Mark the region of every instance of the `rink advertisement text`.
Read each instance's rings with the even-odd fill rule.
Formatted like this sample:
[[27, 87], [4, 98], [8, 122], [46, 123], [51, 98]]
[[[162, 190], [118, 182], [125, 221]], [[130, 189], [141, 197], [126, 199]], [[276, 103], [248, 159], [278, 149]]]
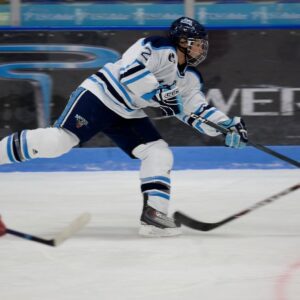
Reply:
[[209, 90], [206, 94], [207, 101], [218, 108], [225, 113], [230, 115], [233, 110], [235, 105], [240, 101], [240, 114], [243, 116], [293, 116], [300, 107], [300, 87], [296, 88], [274, 87], [267, 88], [255, 87], [250, 88], [236, 88], [232, 90], [227, 99], [224, 96], [222, 90], [214, 88]]

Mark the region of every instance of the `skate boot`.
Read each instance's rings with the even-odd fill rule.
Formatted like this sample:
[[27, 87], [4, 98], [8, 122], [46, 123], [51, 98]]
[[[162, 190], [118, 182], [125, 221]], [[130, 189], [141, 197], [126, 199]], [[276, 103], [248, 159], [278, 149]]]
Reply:
[[175, 236], [181, 234], [181, 229], [175, 223], [174, 219], [170, 218], [165, 214], [147, 205], [144, 207], [143, 212], [140, 219], [141, 221], [141, 225], [139, 233], [140, 235], [150, 237], [162, 237]]

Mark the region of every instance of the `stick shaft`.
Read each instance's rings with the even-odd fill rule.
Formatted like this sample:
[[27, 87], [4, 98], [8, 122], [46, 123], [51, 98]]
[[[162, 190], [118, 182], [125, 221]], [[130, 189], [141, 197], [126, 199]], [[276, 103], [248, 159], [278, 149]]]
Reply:
[[218, 222], [214, 223], [208, 223], [196, 220], [180, 212], [175, 212], [174, 217], [177, 222], [191, 228], [202, 231], [209, 231], [221, 226], [232, 221], [245, 215], [261, 207], [273, 202], [290, 193], [300, 188], [300, 183], [299, 183], [284, 190], [263, 200], [256, 203], [248, 208], [241, 211], [222, 220]]
[[300, 188], [300, 184], [297, 184], [284, 190], [274, 195], [256, 203], [248, 208], [241, 211], [219, 222], [218, 221], [219, 227], [220, 226], [234, 220], [243, 216], [259, 208], [271, 203], [284, 196]]
[[248, 144], [256, 148], [257, 149], [269, 154], [279, 159], [297, 167], [300, 168], [300, 163], [297, 161], [293, 159], [275, 151], [265, 146], [251, 142], [248, 142]]

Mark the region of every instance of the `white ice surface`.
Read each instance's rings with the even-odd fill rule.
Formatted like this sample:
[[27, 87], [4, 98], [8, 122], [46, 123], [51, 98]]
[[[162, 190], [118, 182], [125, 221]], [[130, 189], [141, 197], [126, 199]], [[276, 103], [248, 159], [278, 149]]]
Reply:
[[[138, 236], [139, 217], [142, 205], [139, 187], [138, 172], [124, 172], [62, 173], [0, 173], [0, 211], [6, 224], [10, 228], [49, 238], [81, 213], [87, 211], [92, 214], [92, 221], [79, 233], [59, 247], [54, 248], [8, 235], [0, 238], [0, 300], [132, 300], [136, 299], [157, 300], [197, 299], [204, 300], [300, 300], [300, 190], [292, 193], [233, 222], [207, 233], [185, 229], [181, 237], [149, 239]], [[235, 213], [300, 181], [299, 170], [213, 170], [203, 171], [177, 171], [172, 174], [173, 187], [172, 192], [171, 212], [178, 209], [200, 220], [214, 222]]]

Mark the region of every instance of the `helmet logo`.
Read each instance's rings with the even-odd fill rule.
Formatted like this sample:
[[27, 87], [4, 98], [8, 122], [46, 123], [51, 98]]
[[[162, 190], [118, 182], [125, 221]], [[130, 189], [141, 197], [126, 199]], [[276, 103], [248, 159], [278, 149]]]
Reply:
[[180, 22], [184, 24], [188, 24], [187, 25], [192, 27], [193, 25], [193, 21], [192, 20], [187, 18], [183, 18]]

